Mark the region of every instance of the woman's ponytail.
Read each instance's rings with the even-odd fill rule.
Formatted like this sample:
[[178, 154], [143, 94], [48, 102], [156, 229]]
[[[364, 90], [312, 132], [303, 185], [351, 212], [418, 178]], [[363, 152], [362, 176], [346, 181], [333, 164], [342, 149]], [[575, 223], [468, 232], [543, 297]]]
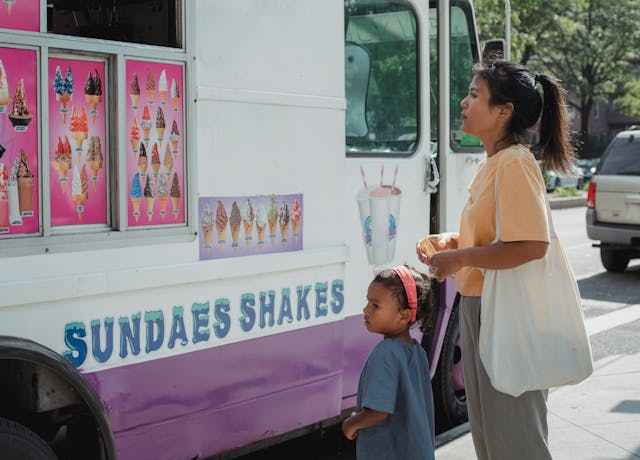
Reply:
[[541, 84], [543, 91], [543, 101], [542, 114], [540, 122], [539, 139], [536, 149], [540, 154], [544, 168], [564, 172], [569, 171], [573, 158], [573, 152], [569, 141], [568, 124], [568, 116], [566, 106], [565, 93], [557, 81], [543, 74], [537, 74], [534, 79]]

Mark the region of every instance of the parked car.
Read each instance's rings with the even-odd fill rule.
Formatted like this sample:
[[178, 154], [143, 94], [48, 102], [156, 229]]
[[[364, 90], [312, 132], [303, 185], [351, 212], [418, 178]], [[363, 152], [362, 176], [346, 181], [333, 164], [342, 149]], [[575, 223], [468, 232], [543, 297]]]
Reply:
[[600, 161], [600, 158], [593, 159], [580, 159], [576, 160], [576, 166], [582, 170], [583, 178], [585, 183], [591, 180], [597, 169], [598, 165]]
[[571, 170], [567, 173], [561, 173], [549, 170], [543, 170], [543, 174], [546, 184], [547, 192], [551, 193], [560, 187], [573, 187], [579, 189], [583, 187], [585, 180], [581, 169], [574, 165], [572, 165]]
[[608, 271], [617, 272], [625, 271], [631, 259], [640, 258], [640, 130], [635, 131], [623, 131], [614, 138], [607, 148], [588, 189], [586, 220], [588, 237], [599, 242], [602, 263]]

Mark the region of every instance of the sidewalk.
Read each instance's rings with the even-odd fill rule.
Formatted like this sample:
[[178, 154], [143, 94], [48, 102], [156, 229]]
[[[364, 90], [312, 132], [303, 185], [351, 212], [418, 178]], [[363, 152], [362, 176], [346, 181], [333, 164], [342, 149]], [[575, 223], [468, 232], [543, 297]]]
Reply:
[[[621, 355], [609, 357], [597, 362], [595, 374], [580, 385], [561, 388], [551, 392], [549, 400], [549, 434], [551, 450], [554, 460], [603, 460], [622, 459], [631, 460], [640, 459], [640, 353], [632, 355]], [[472, 460], [476, 458], [470, 433], [465, 435], [441, 447], [436, 450], [436, 460]]]

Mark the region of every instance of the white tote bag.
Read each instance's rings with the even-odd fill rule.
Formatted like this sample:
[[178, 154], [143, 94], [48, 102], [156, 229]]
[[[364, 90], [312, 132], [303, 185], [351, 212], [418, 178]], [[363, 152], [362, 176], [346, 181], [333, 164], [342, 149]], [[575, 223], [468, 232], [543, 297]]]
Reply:
[[[527, 391], [547, 389], [568, 384], [576, 384], [587, 378], [593, 371], [592, 352], [583, 317], [577, 283], [555, 230], [548, 201], [547, 212], [551, 239], [545, 257], [511, 269], [485, 271], [481, 305], [481, 320], [479, 346], [481, 360], [494, 388], [499, 391], [516, 397]], [[497, 236], [496, 241], [500, 240], [500, 216], [496, 205]], [[496, 182], [496, 201], [498, 195]]]

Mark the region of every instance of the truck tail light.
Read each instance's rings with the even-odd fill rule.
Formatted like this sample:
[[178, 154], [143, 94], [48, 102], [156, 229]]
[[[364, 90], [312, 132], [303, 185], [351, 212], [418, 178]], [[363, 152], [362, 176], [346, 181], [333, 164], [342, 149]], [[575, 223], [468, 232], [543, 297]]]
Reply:
[[596, 184], [592, 180], [589, 184], [588, 188], [587, 197], [587, 207], [594, 209], [595, 209], [596, 203]]

